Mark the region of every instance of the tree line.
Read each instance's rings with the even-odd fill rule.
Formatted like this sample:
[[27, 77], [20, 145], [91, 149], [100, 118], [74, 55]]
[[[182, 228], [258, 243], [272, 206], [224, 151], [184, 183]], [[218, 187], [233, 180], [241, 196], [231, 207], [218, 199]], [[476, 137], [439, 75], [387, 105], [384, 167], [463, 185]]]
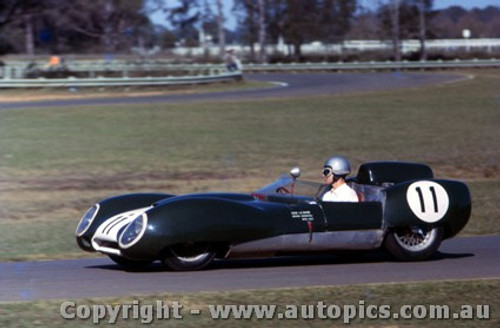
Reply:
[[[302, 44], [315, 41], [330, 44], [354, 39], [393, 40], [395, 60], [399, 58], [400, 39], [421, 39], [421, 58], [426, 58], [425, 39], [462, 38], [464, 30], [470, 30], [471, 37], [500, 38], [500, 8], [492, 6], [482, 9], [465, 10], [457, 5], [440, 11], [433, 8], [433, 0], [382, 0], [376, 8], [363, 8], [357, 0], [233, 0], [230, 12], [237, 24], [233, 31], [227, 28], [228, 17], [223, 14], [228, 2], [223, 0], [179, 0], [173, 3], [165, 0], [74, 0], [70, 1], [48, 0], [1, 0], [0, 5], [0, 54], [39, 54], [90, 53], [129, 53], [132, 47], [149, 48], [155, 46], [165, 49], [178, 45], [187, 46], [206, 46], [217, 43], [222, 55], [227, 44], [235, 43], [249, 45], [252, 59], [267, 61], [265, 47], [253, 47], [259, 45], [283, 43], [292, 47], [294, 56], [300, 58]], [[151, 17], [155, 12], [160, 21], [152, 22]]]

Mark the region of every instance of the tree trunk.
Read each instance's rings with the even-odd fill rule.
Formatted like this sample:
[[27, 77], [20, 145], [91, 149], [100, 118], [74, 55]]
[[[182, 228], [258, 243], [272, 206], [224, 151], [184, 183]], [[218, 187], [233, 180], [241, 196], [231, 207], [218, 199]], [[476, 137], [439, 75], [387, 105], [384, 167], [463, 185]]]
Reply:
[[301, 46], [302, 42], [298, 41], [296, 43], [295, 41], [293, 45], [294, 47], [294, 57], [296, 61], [300, 61], [302, 55], [301, 50]]
[[255, 16], [255, 10], [254, 5], [252, 0], [246, 0], [245, 5], [247, 10], [248, 20], [249, 41], [250, 51], [250, 61], [254, 61], [256, 57], [255, 54], [255, 44], [256, 40], [255, 31], [256, 27]]
[[218, 37], [219, 41], [219, 55], [224, 58], [225, 52], [225, 39], [224, 20], [223, 7], [222, 0], [217, 0], [217, 11], [218, 9], [217, 18]]
[[258, 3], [259, 26], [259, 44], [260, 48], [259, 59], [260, 63], [264, 63], [267, 61], [266, 48], [266, 43], [265, 45], [266, 37], [266, 29], [264, 0], [259, 0]]
[[420, 58], [421, 60], [425, 60], [427, 59], [426, 46], [426, 30], [425, 9], [425, 5], [424, 0], [419, 0], [419, 28], [420, 50]]
[[115, 42], [113, 42], [113, 29], [111, 19], [111, 17], [114, 11], [114, 8], [112, 0], [107, 0], [104, 5], [103, 17], [104, 25], [104, 29], [103, 27], [104, 32], [102, 37], [102, 41], [105, 53], [109, 54], [114, 52], [114, 46]]
[[391, 13], [392, 32], [394, 57], [397, 62], [401, 61], [401, 53], [399, 24], [399, 0], [392, 0]]
[[35, 49], [34, 42], [34, 35], [33, 37], [34, 32], [32, 15], [28, 13], [24, 15], [25, 33], [25, 46], [26, 54], [31, 56], [34, 55], [34, 47]]

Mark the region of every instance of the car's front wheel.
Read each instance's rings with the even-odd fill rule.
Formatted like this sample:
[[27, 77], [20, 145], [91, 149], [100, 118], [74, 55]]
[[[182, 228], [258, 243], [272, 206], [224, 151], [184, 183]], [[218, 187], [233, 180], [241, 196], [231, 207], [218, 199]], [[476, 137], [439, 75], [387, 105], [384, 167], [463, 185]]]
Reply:
[[443, 237], [443, 231], [442, 227], [426, 227], [412, 226], [410, 227], [396, 228], [388, 232], [384, 242], [384, 246], [387, 251], [398, 260], [405, 261], [414, 261], [425, 260], [431, 257], [436, 252], [440, 245]]
[[163, 263], [169, 268], [176, 271], [189, 271], [202, 269], [212, 262], [216, 254], [208, 243], [201, 242], [199, 243], [185, 243], [174, 245], [169, 247], [163, 260]]

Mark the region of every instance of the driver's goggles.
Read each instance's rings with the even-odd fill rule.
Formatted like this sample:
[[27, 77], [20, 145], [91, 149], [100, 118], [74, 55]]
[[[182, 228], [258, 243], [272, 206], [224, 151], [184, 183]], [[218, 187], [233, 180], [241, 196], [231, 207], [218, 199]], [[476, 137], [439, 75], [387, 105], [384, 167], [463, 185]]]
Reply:
[[330, 176], [332, 173], [332, 169], [330, 168], [324, 168], [322, 172], [322, 173], [325, 178]]

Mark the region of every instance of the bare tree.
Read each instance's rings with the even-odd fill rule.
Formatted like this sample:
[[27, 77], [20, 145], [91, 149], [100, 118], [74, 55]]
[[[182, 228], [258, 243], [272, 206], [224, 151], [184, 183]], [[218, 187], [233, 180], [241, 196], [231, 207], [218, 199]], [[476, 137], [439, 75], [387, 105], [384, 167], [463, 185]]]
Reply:
[[174, 7], [167, 10], [168, 14], [168, 18], [174, 27], [176, 27], [180, 36], [184, 41], [185, 45], [191, 46], [196, 45], [195, 39], [198, 32], [196, 26], [200, 19], [200, 14], [198, 2], [197, 0], [180, 0], [178, 5]]
[[21, 5], [21, 1], [19, 0], [2, 0], [0, 3], [0, 27], [8, 24], [12, 22], [17, 12]]
[[148, 22], [141, 10], [143, 6], [142, 0], [124, 0], [120, 1], [108, 0], [96, 0], [92, 2], [85, 0], [72, 0], [74, 1], [62, 2], [60, 5], [61, 17], [57, 17], [59, 25], [81, 36], [98, 41], [102, 47], [100, 50], [107, 53], [112, 53], [122, 49], [129, 49], [134, 33], [139, 33], [139, 28]]
[[266, 30], [265, 11], [265, 7], [264, 0], [258, 0], [258, 5], [259, 27], [259, 47], [260, 45], [259, 60], [262, 64], [263, 63], [267, 61], [266, 50]]
[[217, 8], [217, 20], [219, 48], [219, 54], [222, 58], [223, 57], [225, 53], [225, 39], [224, 20], [225, 22], [223, 11], [223, 5], [222, 0], [216, 0]]
[[199, 39], [200, 45], [204, 50], [204, 55], [207, 60], [209, 56], [209, 40], [211, 40], [210, 28], [214, 18], [211, 7], [208, 0], [204, 0], [203, 5], [203, 9], [201, 15], [201, 22], [200, 26]]
[[101, 17], [103, 26], [103, 31], [102, 38], [105, 49], [108, 53], [113, 51], [114, 47], [113, 43], [115, 39], [113, 33], [114, 35], [113, 17], [115, 13], [115, 9], [114, 5], [113, 0], [105, 0]]
[[287, 43], [291, 44], [293, 47], [293, 56], [295, 60], [300, 60], [302, 55], [301, 45], [310, 40], [311, 35], [315, 35], [317, 30], [317, 13], [318, 1], [286, 0], [286, 8], [283, 27], [284, 37]]
[[26, 54], [31, 56], [35, 54], [34, 34], [33, 17], [31, 13], [26, 13], [23, 18], [25, 31], [25, 48]]
[[256, 18], [257, 10], [255, 0], [234, 0], [234, 4], [233, 11], [237, 13], [242, 13], [243, 18], [239, 22], [242, 28], [241, 29], [244, 41], [249, 45], [250, 49], [250, 57], [253, 61], [255, 58], [255, 49], [254, 45], [258, 38], [257, 34], [258, 34]]
[[419, 8], [419, 38], [421, 46], [420, 55], [420, 59], [422, 60], [426, 60], [427, 56], [425, 42], [426, 44], [426, 29], [425, 8], [425, 4], [424, 0], [419, 0], [418, 6]]
[[400, 38], [399, 5], [399, 0], [391, 0], [391, 20], [392, 30], [393, 48], [395, 61], [401, 61], [401, 53]]
[[426, 40], [427, 36], [427, 19], [432, 16], [430, 14], [433, 4], [433, 0], [416, 0], [415, 4], [418, 8], [419, 16], [419, 38], [421, 46], [420, 49], [420, 60], [426, 60], [427, 58]]
[[34, 16], [44, 11], [46, 6], [46, 0], [42, 0], [38, 1], [34, 0], [3, 0], [0, 4], [0, 26], [6, 25], [16, 21], [21, 23], [24, 28], [24, 32], [25, 50], [26, 54], [31, 55], [35, 54], [34, 27]]

